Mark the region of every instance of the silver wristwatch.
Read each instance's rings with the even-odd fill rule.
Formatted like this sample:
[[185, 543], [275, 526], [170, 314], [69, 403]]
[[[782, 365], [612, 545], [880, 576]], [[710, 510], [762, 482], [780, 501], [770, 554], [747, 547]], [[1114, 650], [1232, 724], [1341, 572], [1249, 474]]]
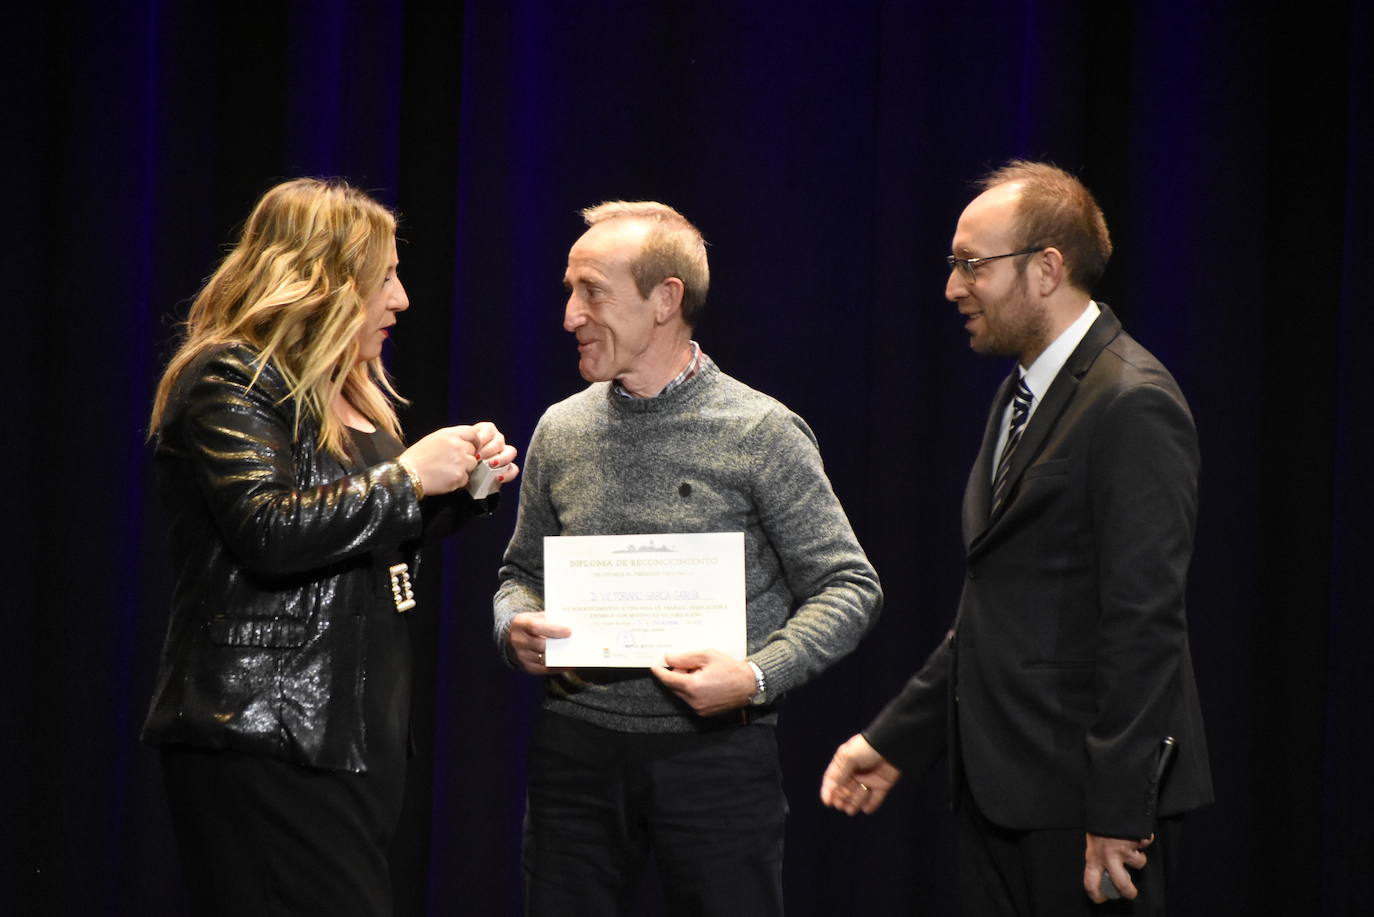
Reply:
[[749, 705], [760, 706], [768, 703], [765, 677], [763, 672], [759, 666], [751, 660], [746, 660], [754, 675], [756, 684], [756, 690], [749, 700]]

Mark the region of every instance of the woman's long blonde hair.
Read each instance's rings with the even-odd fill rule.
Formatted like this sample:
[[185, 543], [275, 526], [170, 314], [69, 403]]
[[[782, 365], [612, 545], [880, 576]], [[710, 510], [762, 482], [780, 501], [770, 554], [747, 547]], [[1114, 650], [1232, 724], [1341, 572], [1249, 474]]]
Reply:
[[346, 447], [345, 427], [329, 408], [339, 393], [374, 423], [400, 439], [401, 433], [393, 402], [401, 401], [378, 358], [359, 364], [357, 335], [365, 320], [364, 305], [389, 271], [396, 228], [395, 216], [371, 197], [343, 182], [302, 178], [279, 184], [268, 191], [254, 207], [239, 240], [193, 300], [180, 346], [169, 362], [158, 385], [150, 421], [150, 435], [157, 432], [179, 374], [208, 348], [237, 343], [247, 344], [259, 353], [256, 377], [269, 360], [283, 376], [295, 406], [295, 435], [304, 414], [320, 423], [320, 446], [342, 460]]

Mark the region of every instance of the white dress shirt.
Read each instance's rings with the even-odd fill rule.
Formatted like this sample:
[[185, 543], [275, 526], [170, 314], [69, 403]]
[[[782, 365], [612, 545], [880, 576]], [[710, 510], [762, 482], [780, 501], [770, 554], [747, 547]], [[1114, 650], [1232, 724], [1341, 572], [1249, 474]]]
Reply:
[[[1067, 328], [1026, 368], [1017, 367], [1032, 395], [1031, 405], [1026, 421], [1027, 426], [1042, 398], [1067, 360], [1101, 312], [1096, 303], [1090, 299], [1081, 315]], [[1014, 401], [1012, 397], [1004, 408], [991, 474], [995, 478], [998, 463], [995, 459], [1001, 455], [1009, 434], [1009, 425]]]

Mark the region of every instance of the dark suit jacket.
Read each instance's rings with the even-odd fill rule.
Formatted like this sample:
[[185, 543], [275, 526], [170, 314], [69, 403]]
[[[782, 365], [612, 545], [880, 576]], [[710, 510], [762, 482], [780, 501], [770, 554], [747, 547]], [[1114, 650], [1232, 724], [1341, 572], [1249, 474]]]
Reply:
[[[965, 494], [963, 513], [966, 577], [955, 626], [921, 669], [864, 733], [873, 747], [906, 772], [926, 769], [948, 746], [955, 787], [965, 780], [980, 808], [992, 822], [1014, 829], [1076, 827], [1107, 836], [1138, 838], [1151, 834], [1156, 816], [1181, 813], [1211, 801], [1210, 773], [1188, 642], [1183, 599], [1195, 528], [1199, 457], [1191, 414], [1175, 380], [1157, 360], [1124, 332], [1105, 306], [1039, 403], [1011, 460], [1007, 498], [990, 517], [992, 456], [1015, 373], [999, 389]], [[1179, 750], [1158, 795], [1152, 778], [1161, 739], [1173, 735]]]

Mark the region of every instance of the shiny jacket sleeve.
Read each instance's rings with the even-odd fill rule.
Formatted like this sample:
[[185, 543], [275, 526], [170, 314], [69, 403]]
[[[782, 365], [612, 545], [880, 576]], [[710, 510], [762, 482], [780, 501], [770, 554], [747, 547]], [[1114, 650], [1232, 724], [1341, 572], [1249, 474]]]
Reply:
[[270, 368], [253, 380], [251, 365], [232, 350], [211, 359], [188, 385], [179, 411], [180, 441], [195, 469], [196, 483], [227, 548], [246, 569], [265, 575], [285, 575], [323, 567], [364, 552], [376, 545], [401, 543], [420, 537], [422, 522], [420, 503], [404, 470], [393, 460], [347, 475], [340, 466], [337, 479], [299, 483], [293, 448], [294, 410]]

